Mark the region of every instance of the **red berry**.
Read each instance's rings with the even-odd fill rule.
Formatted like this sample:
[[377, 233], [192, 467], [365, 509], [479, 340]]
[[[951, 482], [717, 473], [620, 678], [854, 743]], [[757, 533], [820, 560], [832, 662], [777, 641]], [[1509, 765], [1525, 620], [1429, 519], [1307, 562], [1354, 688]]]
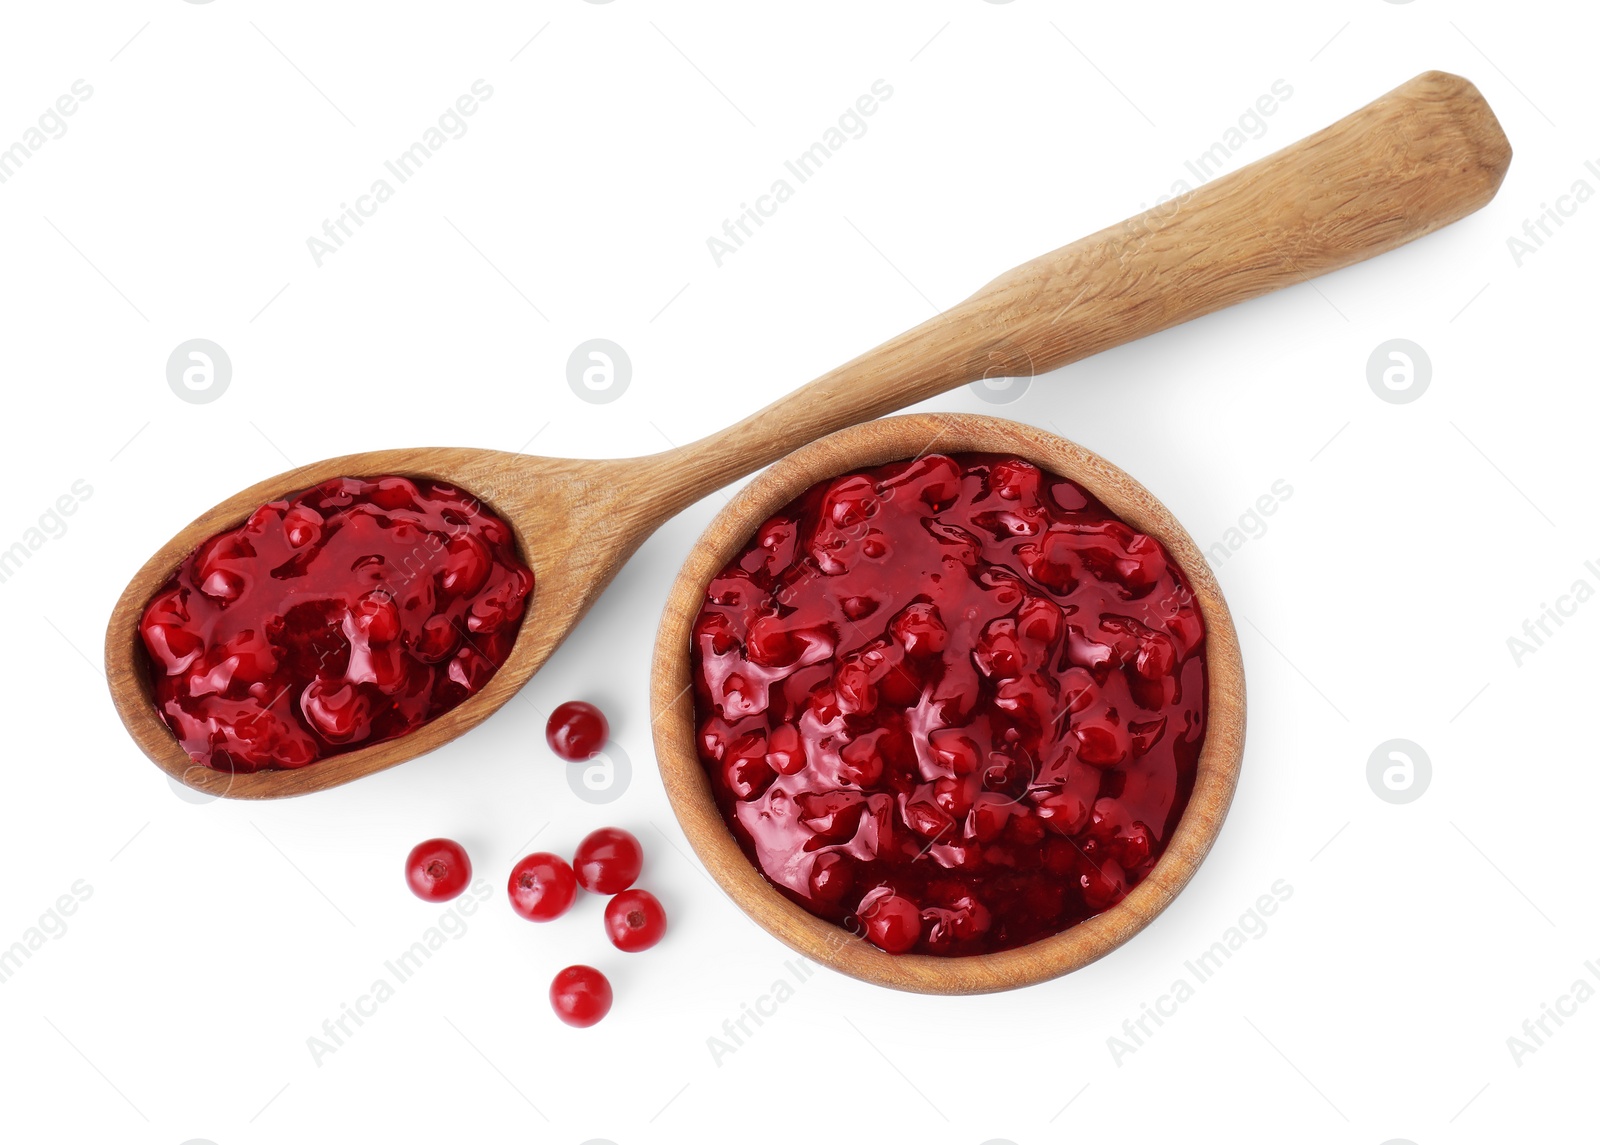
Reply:
[[442, 564], [441, 586], [447, 594], [458, 597], [469, 597], [475, 594], [484, 586], [492, 567], [492, 559], [486, 546], [472, 535], [462, 535], [448, 543]]
[[991, 470], [990, 477], [991, 490], [1007, 501], [1024, 501], [1032, 503], [1037, 501], [1041, 478], [1041, 474], [1037, 467], [1022, 459], [1013, 458], [997, 462]]
[[954, 825], [951, 817], [931, 800], [919, 799], [907, 803], [904, 808], [903, 816], [906, 823], [912, 830], [930, 841], [937, 841], [951, 833]]
[[562, 857], [551, 853], [542, 852], [528, 855], [513, 867], [508, 882], [508, 893], [512, 907], [522, 917], [535, 921], [548, 921], [560, 916], [573, 904], [578, 884], [572, 868]]
[[313, 679], [305, 688], [300, 696], [302, 710], [310, 726], [330, 743], [340, 744], [364, 740], [370, 735], [373, 714], [370, 697], [356, 685], [348, 683], [329, 683], [321, 679]]
[[552, 713], [547, 724], [546, 737], [550, 748], [561, 758], [575, 762], [591, 758], [603, 748], [609, 733], [609, 726], [603, 713], [594, 705], [580, 701], [569, 701], [558, 706]]
[[805, 744], [798, 730], [790, 724], [784, 724], [773, 730], [768, 737], [766, 763], [780, 774], [790, 775], [797, 774], [805, 768], [807, 761]]
[[919, 498], [927, 508], [936, 510], [948, 508], [961, 492], [962, 470], [952, 458], [937, 454], [920, 458], [906, 470], [904, 477], [915, 484], [921, 484]]
[[1090, 808], [1081, 798], [1071, 792], [1056, 791], [1036, 797], [1038, 818], [1060, 835], [1071, 836], [1082, 830], [1089, 820]]
[[436, 838], [419, 844], [409, 852], [406, 864], [406, 880], [411, 889], [418, 897], [430, 902], [441, 902], [455, 898], [466, 888], [471, 878], [472, 868], [467, 852], [460, 844], [448, 839]]
[[860, 659], [853, 658], [840, 663], [835, 670], [834, 683], [843, 710], [852, 714], [870, 714], [878, 705], [878, 693], [872, 682], [871, 669]]
[[460, 639], [460, 635], [447, 615], [439, 614], [430, 617], [421, 624], [419, 634], [412, 648], [412, 654], [422, 662], [432, 664], [442, 660], [455, 650]]
[[642, 869], [643, 855], [640, 843], [631, 833], [617, 828], [602, 828], [585, 837], [577, 848], [573, 863], [578, 883], [590, 892], [614, 896], [632, 885]]
[[907, 654], [916, 657], [927, 657], [936, 656], [944, 650], [948, 641], [948, 633], [936, 605], [919, 601], [909, 605], [890, 622], [890, 630], [904, 648]]
[[286, 539], [292, 548], [303, 548], [320, 538], [325, 521], [317, 510], [309, 506], [296, 504], [286, 512], [283, 523]]
[[1102, 865], [1097, 867], [1085, 862], [1079, 881], [1085, 901], [1092, 910], [1099, 911], [1109, 908], [1123, 898], [1128, 889], [1122, 868], [1114, 860], [1108, 860]]
[[1013, 805], [1009, 799], [1002, 796], [988, 795], [976, 802], [968, 818], [967, 835], [981, 843], [987, 843], [998, 839], [1005, 829], [1012, 812]]
[[[849, 841], [856, 833], [866, 808], [861, 793], [846, 791], [804, 792], [796, 800], [800, 822], [806, 830], [825, 842], [840, 843]], [[807, 851], [815, 848], [809, 842], [804, 846]]]
[[1017, 640], [1015, 620], [1009, 618], [1003, 618], [990, 623], [979, 636], [973, 654], [974, 661], [985, 676], [1001, 679], [1011, 679], [1020, 675], [1027, 665]]
[[781, 620], [774, 616], [763, 616], [757, 618], [751, 623], [747, 638], [748, 655], [752, 663], [772, 667], [779, 667], [794, 663], [803, 649], [792, 633], [785, 628]]
[[1136, 867], [1147, 859], [1152, 852], [1153, 847], [1151, 835], [1147, 827], [1142, 822], [1135, 822], [1129, 827], [1120, 829], [1111, 841], [1110, 848], [1113, 855], [1125, 869]]
[[838, 480], [831, 485], [823, 501], [823, 512], [827, 520], [837, 528], [852, 529], [861, 525], [876, 513], [878, 506], [878, 495], [874, 484], [870, 479], [858, 476], [848, 476]]
[[639, 952], [655, 945], [665, 934], [667, 919], [660, 902], [649, 892], [633, 887], [618, 894], [609, 901], [604, 912], [606, 931], [613, 945], [625, 952]]
[[1026, 600], [1017, 611], [1017, 631], [1022, 637], [1044, 644], [1052, 644], [1059, 635], [1062, 624], [1062, 611], [1056, 604], [1041, 597], [1033, 596]]
[[381, 477], [375, 480], [375, 487], [371, 494], [371, 501], [380, 507], [391, 511], [415, 508], [419, 490], [413, 482], [404, 477]]
[[613, 996], [609, 981], [598, 969], [584, 965], [573, 965], [562, 970], [555, 976], [550, 989], [550, 1001], [558, 1017], [568, 1025], [581, 1028], [592, 1026], [604, 1018], [611, 1008]]
[[774, 778], [774, 772], [761, 754], [751, 756], [730, 754], [724, 769], [724, 776], [731, 791], [741, 800], [750, 800], [760, 795]]
[[950, 777], [941, 777], [934, 782], [934, 800], [945, 812], [955, 817], [964, 817], [971, 808], [976, 786], [965, 779]]
[[1124, 762], [1132, 748], [1125, 730], [1121, 726], [1102, 718], [1085, 720], [1074, 728], [1079, 741], [1079, 758], [1085, 762], [1098, 767], [1109, 767]]
[[865, 926], [867, 939], [888, 953], [903, 953], [910, 950], [918, 941], [921, 931], [920, 913], [916, 905], [906, 898], [891, 893], [874, 899], [869, 895], [869, 902], [864, 902], [860, 917]]
[[969, 737], [956, 730], [948, 729], [937, 729], [930, 734], [929, 743], [935, 759], [958, 776], [971, 774], [977, 768], [979, 753], [978, 745]]
[[840, 750], [841, 765], [839, 771], [840, 777], [843, 781], [864, 787], [877, 783], [883, 773], [883, 759], [879, 752], [876, 739], [864, 737], [850, 742]]
[[736, 647], [737, 642], [731, 633], [731, 625], [726, 617], [719, 614], [707, 614], [697, 620], [694, 632], [696, 645], [709, 655], [725, 655]]
[[818, 855], [811, 869], [809, 883], [812, 897], [821, 902], [831, 904], [839, 902], [850, 889], [854, 880], [849, 858], [837, 852], [827, 851]]

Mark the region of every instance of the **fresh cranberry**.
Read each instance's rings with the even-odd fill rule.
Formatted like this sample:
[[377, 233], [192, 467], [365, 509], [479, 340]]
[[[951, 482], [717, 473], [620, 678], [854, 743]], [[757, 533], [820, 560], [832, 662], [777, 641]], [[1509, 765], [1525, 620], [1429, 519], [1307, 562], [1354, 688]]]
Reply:
[[593, 1026], [605, 1017], [611, 1008], [613, 995], [610, 983], [601, 971], [586, 965], [573, 965], [562, 970], [555, 976], [550, 989], [551, 1004], [559, 1018], [568, 1025], [581, 1028]]
[[560, 705], [552, 712], [547, 724], [546, 737], [550, 748], [561, 758], [574, 762], [590, 759], [604, 747], [609, 733], [609, 724], [598, 707], [582, 701], [568, 701]]
[[719, 808], [744, 853], [781, 892], [821, 918], [864, 932], [883, 949], [958, 957], [1012, 948], [1053, 935], [1117, 903], [1155, 867], [1190, 798], [1205, 731], [1204, 625], [1188, 580], [1157, 541], [1119, 520], [1086, 490], [1021, 458], [981, 454], [929, 455], [825, 480], [771, 517], [708, 586], [690, 646], [699, 753]]
[[405, 735], [481, 690], [511, 652], [534, 578], [518, 556], [508, 527], [465, 491], [421, 478], [336, 478], [256, 509], [241, 525], [206, 539], [146, 606], [139, 629], [157, 713], [195, 761], [214, 769], [244, 772], [298, 767]]
[[635, 887], [619, 893], [608, 902], [604, 914], [606, 930], [612, 943], [619, 949], [630, 953], [645, 950], [659, 942], [665, 933], [667, 922], [665, 913], [659, 901], [649, 892]]
[[418, 897], [430, 902], [440, 902], [452, 899], [461, 894], [471, 880], [472, 868], [467, 852], [460, 844], [448, 839], [436, 838], [419, 844], [410, 851], [406, 863], [406, 879], [410, 888]]
[[602, 828], [591, 833], [581, 841], [576, 851], [573, 864], [577, 881], [584, 889], [594, 893], [614, 895], [626, 890], [639, 876], [643, 863], [642, 847], [636, 837], [624, 830], [616, 828]]
[[508, 882], [508, 893], [512, 907], [522, 917], [535, 921], [548, 921], [560, 916], [572, 905], [576, 894], [577, 882], [572, 867], [561, 857], [551, 853], [541, 852], [527, 855], [513, 867]]

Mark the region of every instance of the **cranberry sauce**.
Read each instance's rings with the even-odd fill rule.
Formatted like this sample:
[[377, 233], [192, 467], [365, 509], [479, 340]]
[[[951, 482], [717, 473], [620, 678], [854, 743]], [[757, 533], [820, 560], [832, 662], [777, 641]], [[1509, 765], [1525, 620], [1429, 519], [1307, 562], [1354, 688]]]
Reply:
[[1079, 486], [1014, 457], [965, 454], [923, 457], [843, 476], [816, 486], [765, 523], [735, 560], [711, 581], [694, 629], [692, 654], [699, 752], [724, 817], [746, 853], [771, 883], [810, 912], [862, 934], [891, 952], [965, 955], [1015, 947], [1052, 935], [1113, 906], [1153, 869], [1189, 800], [1205, 728], [1204, 624], [1187, 579], [1157, 541], [1130, 528]]
[[409, 733], [479, 691], [509, 655], [535, 578], [518, 557], [511, 529], [468, 493], [431, 480], [388, 477], [334, 479], [256, 510], [245, 523], [200, 544], [146, 608], [140, 626], [159, 714], [194, 760], [218, 770], [243, 772], [297, 767]]

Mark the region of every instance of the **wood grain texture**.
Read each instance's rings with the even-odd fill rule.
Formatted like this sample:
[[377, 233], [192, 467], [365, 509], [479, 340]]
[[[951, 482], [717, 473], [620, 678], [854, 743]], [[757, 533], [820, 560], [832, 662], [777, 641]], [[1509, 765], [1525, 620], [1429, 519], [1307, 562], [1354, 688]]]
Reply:
[[[1219, 587], [1198, 547], [1165, 507], [1127, 474], [1096, 454], [1061, 438], [1019, 423], [971, 415], [926, 414], [883, 419], [839, 432], [783, 458], [744, 489], [714, 520], [699, 540], [670, 592], [654, 651], [651, 690], [654, 737], [663, 783], [682, 828], [698, 856], [735, 903], [778, 939], [805, 956], [862, 980], [909, 991], [948, 994], [984, 993], [1032, 984], [1081, 968], [1126, 942], [1166, 907], [1189, 880], [1217, 837], [1234, 792], [1242, 759], [1245, 725], [1245, 685], [1237, 636]], [[1149, 876], [1117, 906], [1056, 936], [1010, 951], [957, 958], [889, 954], [798, 907], [773, 888], [746, 857], [723, 820], [695, 746], [696, 721], [690, 675], [691, 632], [709, 582], [742, 548], [761, 523], [815, 483], [858, 469], [933, 452], [1009, 452], [1081, 484], [1133, 527], [1160, 540], [1188, 577], [1206, 623], [1207, 727], [1192, 798], [1166, 850]]]
[[674, 475], [701, 496], [827, 433], [886, 414], [976, 379], [1040, 374], [1228, 306], [1373, 257], [1458, 220], [1491, 201], [1509, 166], [1512, 151], [1492, 111], [1470, 81], [1442, 72], [1427, 72], [1302, 141], [1182, 196], [1015, 268], [935, 317], [689, 448], [696, 461]]
[[[1487, 104], [1469, 81], [1430, 71], [1305, 140], [1182, 197], [1013, 269], [954, 307], [716, 434], [671, 453], [621, 461], [570, 461], [460, 448], [393, 450], [332, 459], [279, 474], [219, 503], [157, 551], [134, 576], [115, 608], [106, 633], [106, 668], [116, 708], [141, 748], [171, 776], [212, 794], [253, 799], [293, 795], [345, 783], [433, 749], [477, 724], [508, 699], [551, 654], [650, 531], [692, 502], [820, 437], [984, 377], [1038, 374], [1223, 307], [1371, 257], [1461, 218], [1492, 199], [1510, 161], [1510, 148]], [[295, 770], [234, 776], [194, 766], [154, 714], [137, 645], [137, 622], [143, 606], [199, 541], [240, 523], [255, 507], [333, 476], [426, 476], [458, 484], [479, 496], [512, 525], [538, 585], [511, 657], [482, 692], [415, 733]]]

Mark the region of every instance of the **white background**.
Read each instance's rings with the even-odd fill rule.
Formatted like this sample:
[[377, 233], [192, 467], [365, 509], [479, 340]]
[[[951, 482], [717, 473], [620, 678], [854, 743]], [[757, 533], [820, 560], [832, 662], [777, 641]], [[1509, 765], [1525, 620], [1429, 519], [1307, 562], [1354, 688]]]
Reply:
[[[0, 948], [20, 939], [78, 879], [93, 893], [0, 990], [0, 1134], [27, 1141], [807, 1140], [1035, 1141], [1096, 1138], [1460, 1142], [1590, 1138], [1600, 1001], [1586, 1003], [1519, 1065], [1506, 1042], [1600, 958], [1592, 873], [1596, 603], [1588, 603], [1519, 667], [1506, 642], [1600, 558], [1588, 469], [1596, 417], [1593, 270], [1600, 205], [1587, 203], [1519, 267], [1506, 242], [1581, 177], [1600, 190], [1591, 6], [1357, 2], [1083, 5], [1040, 0], [851, 4], [362, 3], [125, 1], [8, 6], [0, 24], [0, 147], [10, 146], [80, 77], [94, 94], [0, 189], [4, 376], [2, 549], [81, 478], [94, 493], [0, 590], [6, 742]], [[648, 650], [672, 574], [723, 498], [709, 497], [652, 538], [525, 693], [478, 730], [429, 756], [343, 789], [276, 804], [186, 802], [126, 738], [106, 696], [99, 645], [112, 601], [148, 553], [206, 506], [290, 464], [372, 447], [466, 444], [595, 457], [648, 453], [708, 432], [963, 297], [999, 271], [1152, 203], [1279, 78], [1294, 92], [1229, 169], [1290, 143], [1429, 67], [1477, 81], [1517, 149], [1501, 196], [1482, 213], [1400, 252], [1065, 369], [1000, 411], [963, 389], [926, 408], [1001, 413], [1070, 435], [1133, 472], [1209, 547], [1281, 478], [1294, 493], [1218, 571], [1240, 629], [1250, 684], [1250, 733], [1239, 796], [1213, 855], [1174, 906], [1123, 950], [1068, 978], [1007, 995], [950, 1000], [897, 994], [819, 970], [734, 1054], [715, 1062], [706, 1041], [782, 977], [789, 952], [741, 916], [690, 859], [653, 767], [646, 699]], [[622, 957], [604, 942], [597, 900], [542, 928], [504, 909], [504, 875], [529, 838], [559, 851], [608, 822], [635, 830], [674, 928], [654, 952]], [[492, 893], [470, 924], [320, 1065], [307, 1044], [442, 914], [406, 892], [400, 866], [411, 844], [438, 833], [464, 841]], [[495, 89], [468, 127], [320, 269], [305, 242], [480, 77]], [[831, 163], [719, 269], [705, 242], [880, 78], [895, 94]], [[606, 707], [634, 781], [607, 807], [581, 801], [542, 741], [542, 712], [579, 695]], [[1134, 1053], [1115, 1060], [1107, 1044], [1280, 878], [1294, 893], [1256, 937]], [[617, 1005], [598, 1028], [570, 1031], [547, 1008], [548, 979], [573, 960], [611, 973]], [[230, 389], [210, 405], [180, 401], [164, 377], [172, 348], [197, 336], [220, 343], [234, 363]], [[587, 405], [566, 384], [568, 353], [595, 336], [627, 348], [634, 379], [619, 401]], [[1368, 755], [1396, 736], [1424, 747], [1434, 775], [1421, 799], [1391, 806], [1367, 785]], [[1397, 336], [1427, 350], [1433, 383], [1411, 404], [1382, 402], [1367, 385], [1368, 355]]]

